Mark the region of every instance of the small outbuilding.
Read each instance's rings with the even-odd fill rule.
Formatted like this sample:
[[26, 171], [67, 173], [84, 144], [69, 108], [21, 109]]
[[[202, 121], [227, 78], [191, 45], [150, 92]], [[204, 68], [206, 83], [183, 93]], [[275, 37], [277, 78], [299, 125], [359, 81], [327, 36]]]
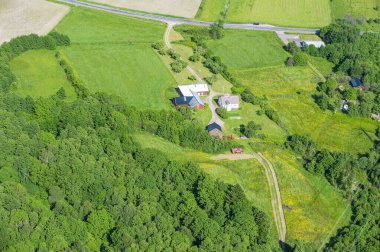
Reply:
[[212, 136], [217, 138], [221, 138], [223, 137], [222, 128], [220, 125], [214, 122], [212, 123], [207, 126], [207, 130], [211, 137]]
[[362, 89], [364, 85], [362, 81], [358, 78], [352, 78], [350, 82], [352, 86], [353, 87], [358, 89]]
[[228, 111], [235, 110], [239, 109], [239, 97], [237, 96], [232, 96], [229, 94], [224, 94], [223, 96], [219, 97], [218, 101], [218, 105], [221, 107], [225, 108]]

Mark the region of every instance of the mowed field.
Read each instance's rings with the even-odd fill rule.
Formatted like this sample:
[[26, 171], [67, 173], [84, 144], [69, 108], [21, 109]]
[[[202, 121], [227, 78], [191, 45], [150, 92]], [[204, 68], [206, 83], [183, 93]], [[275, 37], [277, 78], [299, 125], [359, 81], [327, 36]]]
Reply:
[[380, 9], [375, 11], [375, 7], [380, 8], [380, 0], [334, 0], [332, 1], [332, 5], [333, 13], [335, 18], [343, 18], [347, 16], [359, 17], [372, 18], [380, 18]]
[[282, 43], [275, 33], [269, 32], [225, 29], [225, 36], [220, 40], [213, 40], [208, 43], [209, 48], [217, 55], [221, 57], [222, 61], [227, 64], [230, 69], [240, 69], [238, 70], [260, 67], [264, 67], [276, 65], [283, 65], [288, 56], [288, 53], [282, 49]]
[[165, 28], [163, 24], [155, 22], [131, 18], [73, 6], [71, 13], [65, 17], [56, 30], [71, 37], [72, 46], [64, 49], [64, 53], [87, 87], [93, 92], [100, 91], [117, 95], [125, 99], [126, 104], [136, 106], [140, 108], [161, 109], [170, 107], [170, 101], [165, 98], [166, 89], [176, 84], [169, 71], [151, 47], [151, 42], [162, 41]]
[[329, 0], [237, 0], [232, 1], [227, 15], [227, 21], [232, 22], [261, 22], [281, 26], [304, 27], [320, 27], [328, 25], [332, 20]]
[[74, 89], [70, 83], [69, 83], [63, 70], [58, 63], [57, 59], [55, 57], [55, 52], [48, 50], [32, 50], [24, 53], [12, 60], [11, 65], [11, 69], [17, 79], [17, 86], [16, 93], [22, 96], [30, 96], [34, 98], [45, 97], [55, 94], [62, 86], [65, 90], [68, 101], [75, 99], [76, 95]]
[[20, 35], [27, 35], [33, 33], [40, 35], [44, 35], [51, 31], [69, 11], [69, 7], [67, 6], [54, 3], [43, 0], [0, 0], [0, 44]]
[[91, 2], [94, 2], [113, 6], [142, 11], [162, 14], [174, 16], [178, 16], [182, 17], [191, 18], [195, 16], [197, 12], [202, 0], [91, 0]]

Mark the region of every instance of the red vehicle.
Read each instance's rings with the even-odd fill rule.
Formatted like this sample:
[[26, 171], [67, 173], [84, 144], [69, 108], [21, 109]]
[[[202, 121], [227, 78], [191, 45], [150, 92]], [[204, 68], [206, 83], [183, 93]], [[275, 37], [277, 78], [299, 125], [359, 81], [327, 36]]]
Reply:
[[233, 154], [242, 154], [243, 153], [243, 149], [241, 148], [232, 148], [231, 151]]

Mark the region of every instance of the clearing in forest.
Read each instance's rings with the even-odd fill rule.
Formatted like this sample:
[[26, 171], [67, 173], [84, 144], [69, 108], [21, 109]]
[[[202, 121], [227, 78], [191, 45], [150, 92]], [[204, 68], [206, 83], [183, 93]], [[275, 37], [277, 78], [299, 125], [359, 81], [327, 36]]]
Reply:
[[166, 90], [175, 83], [169, 71], [151, 47], [152, 42], [162, 41], [165, 27], [162, 23], [138, 19], [77, 7], [73, 7], [71, 12], [62, 21], [56, 30], [69, 36], [72, 42], [70, 47], [64, 48], [63, 53], [67, 58], [87, 87], [92, 92], [101, 91], [119, 96], [125, 100], [126, 104], [135, 106], [144, 109], [161, 109], [170, 107], [170, 102], [166, 97]]
[[43, 0], [0, 0], [0, 44], [20, 35], [27, 35], [33, 33], [40, 35], [44, 35], [51, 31], [68, 12], [70, 8], [67, 6], [54, 3]]
[[47, 97], [54, 94], [62, 87], [65, 89], [67, 98], [69, 100], [75, 99], [76, 95], [74, 89], [67, 79], [64, 71], [59, 64], [55, 56], [55, 52], [48, 50], [32, 50], [24, 53], [12, 60], [11, 65], [11, 69], [16, 77], [16, 88], [15, 92], [21, 96], [25, 96], [29, 95], [34, 98], [43, 97]]
[[201, 3], [201, 0], [127, 0], [129, 1], [121, 0], [92, 0], [92, 2], [95, 2], [134, 10], [142, 11], [174, 16], [178, 16], [182, 17], [191, 18], [195, 16]]
[[261, 22], [280, 26], [303, 27], [320, 27], [328, 25], [331, 21], [330, 0], [235, 0], [237, 1], [232, 1], [227, 15], [227, 21], [234, 22]]

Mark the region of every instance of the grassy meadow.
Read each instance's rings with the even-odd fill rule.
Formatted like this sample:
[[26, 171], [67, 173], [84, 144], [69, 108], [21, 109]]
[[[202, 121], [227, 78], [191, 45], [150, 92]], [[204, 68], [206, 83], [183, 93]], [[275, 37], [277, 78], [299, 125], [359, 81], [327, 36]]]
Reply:
[[43, 97], [47, 97], [54, 94], [62, 87], [65, 89], [67, 98], [69, 100], [75, 99], [76, 95], [74, 89], [68, 81], [64, 72], [58, 63], [57, 59], [55, 57], [55, 51], [45, 50], [32, 50], [24, 53], [12, 60], [11, 65], [11, 69], [17, 79], [17, 87], [15, 91], [18, 94], [22, 96], [30, 96], [34, 98]]
[[125, 99], [126, 104], [142, 108], [157, 109], [170, 108], [170, 102], [166, 97], [167, 88], [175, 85], [175, 81], [161, 60], [151, 47], [152, 42], [163, 40], [165, 26], [161, 23], [132, 18], [78, 7], [73, 7], [71, 12], [65, 17], [56, 29], [58, 31], [69, 36], [72, 42], [71, 47], [65, 48], [63, 52], [77, 72], [89, 90], [94, 92], [99, 91], [117, 95]]
[[228, 0], [202, 0], [202, 2], [195, 17], [196, 19], [208, 21], [216, 21], [220, 18], [221, 14], [222, 11], [225, 10]]
[[[315, 250], [322, 245], [323, 241], [332, 229], [332, 234], [340, 227], [348, 222], [351, 213], [350, 208], [343, 215], [345, 208], [349, 202], [345, 201], [340, 193], [329, 184], [326, 179], [320, 176], [315, 176], [309, 173], [302, 168], [302, 163], [294, 157], [294, 154], [277, 146], [258, 142], [251, 144], [253, 150], [262, 152], [267, 159], [273, 164], [278, 178], [281, 192], [282, 204], [287, 206], [284, 209], [285, 218], [287, 223], [287, 239], [295, 240], [295, 239], [312, 242]], [[334, 227], [335, 222], [341, 218], [338, 224]]]
[[231, 69], [243, 69], [259, 67], [264, 67], [276, 65], [283, 65], [288, 55], [288, 53], [282, 49], [282, 43], [275, 33], [270, 32], [256, 31], [238, 30], [226, 29], [224, 39], [209, 41], [208, 46], [216, 55], [220, 56], [223, 62]]
[[367, 151], [373, 144], [373, 140], [369, 136], [373, 135], [378, 124], [372, 120], [363, 118], [351, 118], [339, 112], [335, 114], [328, 111], [322, 111], [315, 103], [311, 96], [315, 89], [320, 77], [309, 67], [279, 67], [260, 69], [254, 69], [246, 71], [235, 71], [234, 74], [242, 83], [250, 87], [255, 94], [268, 96], [269, 104], [278, 111], [284, 127], [288, 134], [293, 134], [295, 133], [309, 135], [315, 140], [320, 147], [332, 150], [349, 152], [354, 153], [362, 153]]
[[320, 27], [328, 25], [332, 20], [329, 0], [252, 0], [238, 0], [236, 1], [232, 1], [227, 15], [227, 21], [232, 22], [261, 22], [281, 26], [304, 27]]
[[337, 19], [342, 18], [349, 16], [356, 17], [375, 18], [379, 18], [380, 16], [380, 9], [376, 11], [375, 7], [380, 8], [380, 0], [333, 0], [331, 6], [332, 4], [332, 9], [334, 17], [335, 18]]

